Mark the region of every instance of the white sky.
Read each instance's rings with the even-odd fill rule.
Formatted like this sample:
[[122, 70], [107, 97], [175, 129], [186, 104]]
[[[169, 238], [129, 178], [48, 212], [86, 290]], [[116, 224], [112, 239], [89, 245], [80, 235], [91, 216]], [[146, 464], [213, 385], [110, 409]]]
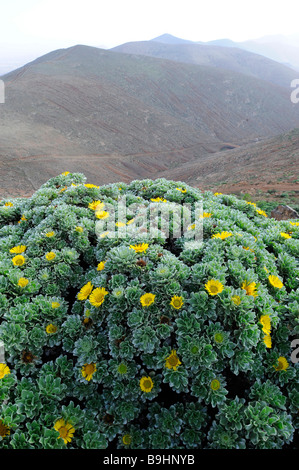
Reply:
[[52, 50], [71, 46], [77, 44], [84, 44], [98, 47], [109, 48], [130, 41], [148, 40], [165, 33], [195, 41], [206, 41], [223, 38], [239, 41], [275, 34], [299, 34], [298, 0], [286, 0], [282, 1], [266, 0], [153, 0], [146, 1], [140, 0], [0, 0], [0, 61], [8, 58], [12, 61], [20, 57], [31, 56], [36, 57]]

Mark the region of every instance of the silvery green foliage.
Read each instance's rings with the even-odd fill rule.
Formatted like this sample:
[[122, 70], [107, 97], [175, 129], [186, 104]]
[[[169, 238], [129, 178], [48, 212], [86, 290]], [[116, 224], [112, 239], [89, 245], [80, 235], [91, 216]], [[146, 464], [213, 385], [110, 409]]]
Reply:
[[[298, 365], [291, 360], [291, 341], [298, 336], [299, 292], [299, 224], [269, 219], [253, 205], [229, 195], [204, 193], [183, 183], [162, 179], [113, 184], [99, 187], [86, 184], [84, 175], [67, 173], [53, 178], [43, 185], [31, 198], [0, 201], [0, 338], [4, 345], [4, 360], [10, 372], [0, 375], [0, 445], [2, 449], [43, 448], [105, 449], [110, 447], [141, 449], [267, 449], [295, 446], [295, 432], [298, 428]], [[89, 294], [81, 300], [77, 294], [90, 281], [93, 290], [103, 287], [107, 292], [101, 305], [95, 306]], [[70, 441], [65, 443], [53, 426], [60, 418], [71, 424], [75, 431]], [[11, 248], [26, 245], [24, 265], [13, 265]], [[99, 224], [95, 210], [88, 205], [100, 200], [110, 215]], [[261, 316], [267, 316], [271, 322], [271, 349], [265, 343]], [[212, 278], [224, 286], [220, 293], [211, 295], [205, 286]], [[250, 295], [242, 286], [244, 281], [256, 283], [256, 296]], [[167, 360], [175, 350], [179, 361], [177, 367], [167, 367]], [[148, 292], [154, 295], [154, 302], [147, 307], [139, 299]], [[85, 364], [95, 364], [96, 369], [88, 379], [82, 372]], [[278, 277], [284, 285], [276, 289], [269, 281], [269, 274]], [[123, 218], [111, 237], [111, 220], [118, 216]], [[145, 377], [152, 381], [152, 388], [144, 392], [140, 381]], [[126, 199], [127, 211], [125, 217], [120, 211], [119, 198]], [[276, 370], [282, 356], [289, 366], [284, 370]], [[131, 247], [141, 243], [148, 245], [144, 251], [137, 252]], [[171, 303], [174, 297], [180, 297], [183, 303], [176, 309]], [[223, 239], [212, 236], [228, 231], [231, 235]], [[201, 233], [203, 240], [192, 240], [193, 233]], [[45, 255], [52, 251], [56, 256], [50, 262]], [[27, 286], [19, 286], [20, 278], [28, 279]], [[165, 237], [165, 221], [169, 221], [169, 234]], [[196, 207], [202, 203], [205, 216]], [[173, 236], [183, 227], [180, 237]], [[165, 208], [172, 216], [165, 217]]]

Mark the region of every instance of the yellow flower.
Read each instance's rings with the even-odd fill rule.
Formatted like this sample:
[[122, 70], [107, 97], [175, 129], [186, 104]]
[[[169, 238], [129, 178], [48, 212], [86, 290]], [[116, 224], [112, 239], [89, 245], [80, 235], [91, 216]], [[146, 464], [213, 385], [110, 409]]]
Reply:
[[246, 201], [247, 204], [252, 205], [255, 207], [256, 207], [256, 203], [248, 201]]
[[90, 281], [88, 283], [83, 286], [77, 296], [77, 299], [80, 300], [86, 300], [89, 296], [92, 291], [93, 287], [93, 286]]
[[234, 303], [235, 305], [239, 306], [241, 304], [241, 300], [240, 296], [236, 295], [235, 295], [231, 297], [231, 299]]
[[288, 239], [289, 239], [292, 237], [287, 233], [282, 232], [280, 233], [281, 237]]
[[76, 232], [81, 233], [84, 231], [83, 227], [79, 226], [76, 226], [75, 228]]
[[84, 184], [85, 187], [88, 188], [97, 188], [98, 190], [99, 186], [95, 186], [97, 185], [86, 183], [88, 184]]
[[183, 305], [183, 298], [180, 296], [173, 296], [171, 300], [170, 305], [176, 309], [180, 309]]
[[130, 445], [132, 441], [132, 437], [128, 434], [127, 434], [122, 437], [122, 441], [124, 445]]
[[155, 198], [151, 198], [151, 201], [154, 202], [163, 202], [163, 203], [167, 202], [167, 200], [163, 198], [159, 197]]
[[281, 281], [277, 276], [272, 275], [271, 274], [268, 278], [269, 281], [272, 286], [276, 288], [280, 288], [279, 289], [283, 287], [283, 283]]
[[105, 267], [106, 262], [100, 262], [97, 267], [97, 271], [102, 271]]
[[232, 236], [232, 233], [226, 231], [222, 231], [224, 232], [218, 233], [213, 235], [212, 238], [219, 238], [223, 240], [228, 237]]
[[98, 307], [104, 302], [105, 297], [108, 293], [105, 288], [99, 288], [101, 287], [94, 289], [92, 293], [90, 294], [89, 299], [90, 302], [93, 306]]
[[24, 252], [25, 252], [27, 247], [24, 245], [19, 245], [17, 246], [16, 246], [11, 249], [10, 248], [10, 253], [19, 254], [23, 253]]
[[212, 213], [209, 213], [203, 212], [203, 214], [198, 217], [201, 218], [210, 218], [212, 215]]
[[116, 224], [116, 227], [122, 227], [126, 225], [126, 223], [120, 222], [116, 222], [115, 226]]
[[54, 425], [54, 429], [59, 432], [58, 440], [59, 438], [63, 439], [65, 444], [66, 444], [72, 440], [75, 429], [71, 424], [67, 422], [63, 419], [59, 419]]
[[148, 250], [149, 245], [145, 243], [139, 243], [141, 244], [134, 245], [130, 245], [130, 249], [134, 249], [136, 253], [142, 253], [142, 252], [146, 253], [147, 248]]
[[176, 351], [172, 349], [171, 353], [166, 359], [165, 367], [169, 369], [171, 369], [176, 370], [181, 363], [181, 362], [177, 356]]
[[66, 171], [61, 174], [64, 176], [66, 176], [71, 173], [68, 171]]
[[13, 203], [9, 202], [6, 202], [5, 205], [5, 207], [13, 207]]
[[47, 325], [46, 329], [46, 333], [49, 334], [54, 334], [56, 333], [58, 329], [56, 325], [50, 324], [48, 325]]
[[109, 231], [105, 231], [107, 232], [102, 232], [104, 233], [100, 234], [100, 238], [104, 238], [107, 237], [110, 232]]
[[299, 226], [299, 222], [291, 222], [290, 220], [290, 224], [294, 226]]
[[12, 263], [16, 266], [21, 266], [25, 264], [25, 260], [24, 256], [20, 255], [15, 256], [12, 260]]
[[22, 287], [26, 287], [29, 282], [29, 280], [25, 278], [21, 277], [23, 278], [20, 278], [18, 282], [18, 286], [24, 288]]
[[220, 192], [216, 192], [215, 191], [214, 196], [222, 195], [222, 193]]
[[272, 348], [272, 343], [271, 336], [269, 335], [265, 335], [263, 339], [264, 343], [265, 344], [267, 348]]
[[25, 217], [23, 214], [21, 218], [19, 222], [18, 220], [19, 225], [22, 221], [27, 221], [26, 217]]
[[186, 193], [187, 190], [185, 189], [179, 188], [177, 188], [175, 189], [183, 193]]
[[6, 375], [10, 374], [10, 370], [8, 366], [4, 363], [0, 363], [0, 379], [3, 379], [5, 375]]
[[108, 211], [100, 210], [98, 211], [96, 211], [95, 215], [97, 216], [95, 217], [101, 220], [103, 220], [109, 217], [109, 213]]
[[129, 225], [133, 223], [134, 223], [135, 219], [136, 218], [133, 218], [127, 222], [127, 225]]
[[51, 307], [54, 309], [59, 308], [60, 304], [59, 302], [52, 302]]
[[96, 200], [91, 203], [89, 203], [88, 208], [92, 210], [102, 210], [105, 204], [101, 201], [100, 200]]
[[187, 230], [190, 231], [190, 230], [194, 230], [196, 226], [196, 223], [193, 224], [189, 225], [191, 226], [188, 226]]
[[142, 295], [140, 299], [142, 306], [147, 307], [154, 303], [155, 297], [155, 295], [151, 293], [147, 293], [143, 295]]
[[209, 280], [205, 285], [206, 290], [207, 290], [210, 295], [216, 295], [223, 291], [224, 286], [223, 285], [220, 281], [212, 279], [213, 280]]
[[139, 385], [140, 383], [140, 387], [143, 392], [149, 393], [152, 389], [154, 385], [152, 380], [150, 376], [146, 377], [147, 376], [143, 376], [140, 380]]
[[255, 282], [251, 282], [249, 283], [246, 281], [244, 281], [241, 287], [246, 291], [246, 295], [250, 295], [256, 297], [258, 295], [256, 291], [256, 284]]
[[280, 356], [278, 359], [278, 365], [274, 365], [273, 367], [274, 367], [276, 371], [286, 370], [289, 366], [289, 365], [285, 357]]
[[55, 232], [53, 231], [49, 231], [51, 232], [48, 232], [44, 235], [49, 238], [54, 236], [55, 234]]
[[265, 211], [264, 211], [260, 209], [256, 209], [256, 211], [259, 215], [263, 215], [264, 217], [268, 217]]
[[90, 381], [91, 380], [93, 375], [96, 371], [97, 370], [95, 362], [90, 364], [84, 364], [81, 370], [82, 376], [88, 381]]
[[55, 259], [56, 255], [54, 252], [48, 252], [47, 254], [46, 252], [45, 258], [49, 261], [51, 261]]
[[262, 315], [259, 320], [260, 322], [263, 326], [262, 330], [266, 335], [270, 335], [271, 329], [271, 320], [269, 315]]
[[219, 389], [221, 385], [219, 380], [215, 379], [213, 379], [210, 385], [211, 389], [214, 391], [220, 390]]
[[10, 428], [6, 425], [4, 423], [0, 418], [0, 437], [3, 438], [9, 435], [10, 435]]

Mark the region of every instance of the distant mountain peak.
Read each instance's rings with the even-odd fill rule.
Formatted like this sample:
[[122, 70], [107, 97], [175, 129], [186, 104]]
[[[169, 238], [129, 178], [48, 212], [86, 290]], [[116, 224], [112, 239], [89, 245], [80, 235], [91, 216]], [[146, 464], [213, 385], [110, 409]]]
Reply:
[[165, 34], [164, 34], [152, 39], [151, 41], [164, 43], [167, 44], [193, 44], [194, 42], [192, 41], [180, 38], [177, 37], [167, 33]]

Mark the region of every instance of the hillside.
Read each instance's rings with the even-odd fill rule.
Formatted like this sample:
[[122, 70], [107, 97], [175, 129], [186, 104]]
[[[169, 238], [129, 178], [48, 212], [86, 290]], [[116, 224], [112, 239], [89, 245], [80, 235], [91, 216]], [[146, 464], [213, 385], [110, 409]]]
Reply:
[[271, 201], [280, 200], [289, 193], [293, 196], [294, 203], [299, 206], [299, 128], [290, 132], [276, 137], [241, 146], [234, 149], [217, 152], [212, 155], [207, 155], [161, 174], [162, 178], [166, 173], [169, 178], [181, 178], [193, 186], [199, 187], [204, 190], [209, 189], [226, 193], [247, 194], [254, 197]]
[[199, 161], [210, 154], [283, 133], [299, 125], [299, 107], [291, 103], [288, 90], [255, 78], [213, 67], [179, 63], [169, 60], [118, 53], [85, 46], [76, 46], [71, 48], [52, 52], [5, 76], [6, 92], [6, 102], [1, 108], [0, 197], [23, 195], [30, 195], [49, 178], [66, 170], [84, 172], [89, 179], [98, 184], [120, 181], [129, 181], [137, 177], [146, 177], [168, 171], [194, 160]]
[[116, 47], [111, 50], [124, 53], [141, 55], [200, 65], [209, 66], [225, 69], [251, 76], [282, 86], [289, 87], [292, 80], [298, 77], [298, 73], [294, 70], [282, 64], [268, 58], [262, 55], [243, 50], [238, 47], [229, 47], [231, 42], [226, 42], [226, 47], [222, 41], [220, 46], [216, 40], [214, 45], [193, 43], [191, 42], [175, 43], [175, 37], [172, 42], [158, 42], [158, 37], [156, 40], [135, 42], [127, 43]]

